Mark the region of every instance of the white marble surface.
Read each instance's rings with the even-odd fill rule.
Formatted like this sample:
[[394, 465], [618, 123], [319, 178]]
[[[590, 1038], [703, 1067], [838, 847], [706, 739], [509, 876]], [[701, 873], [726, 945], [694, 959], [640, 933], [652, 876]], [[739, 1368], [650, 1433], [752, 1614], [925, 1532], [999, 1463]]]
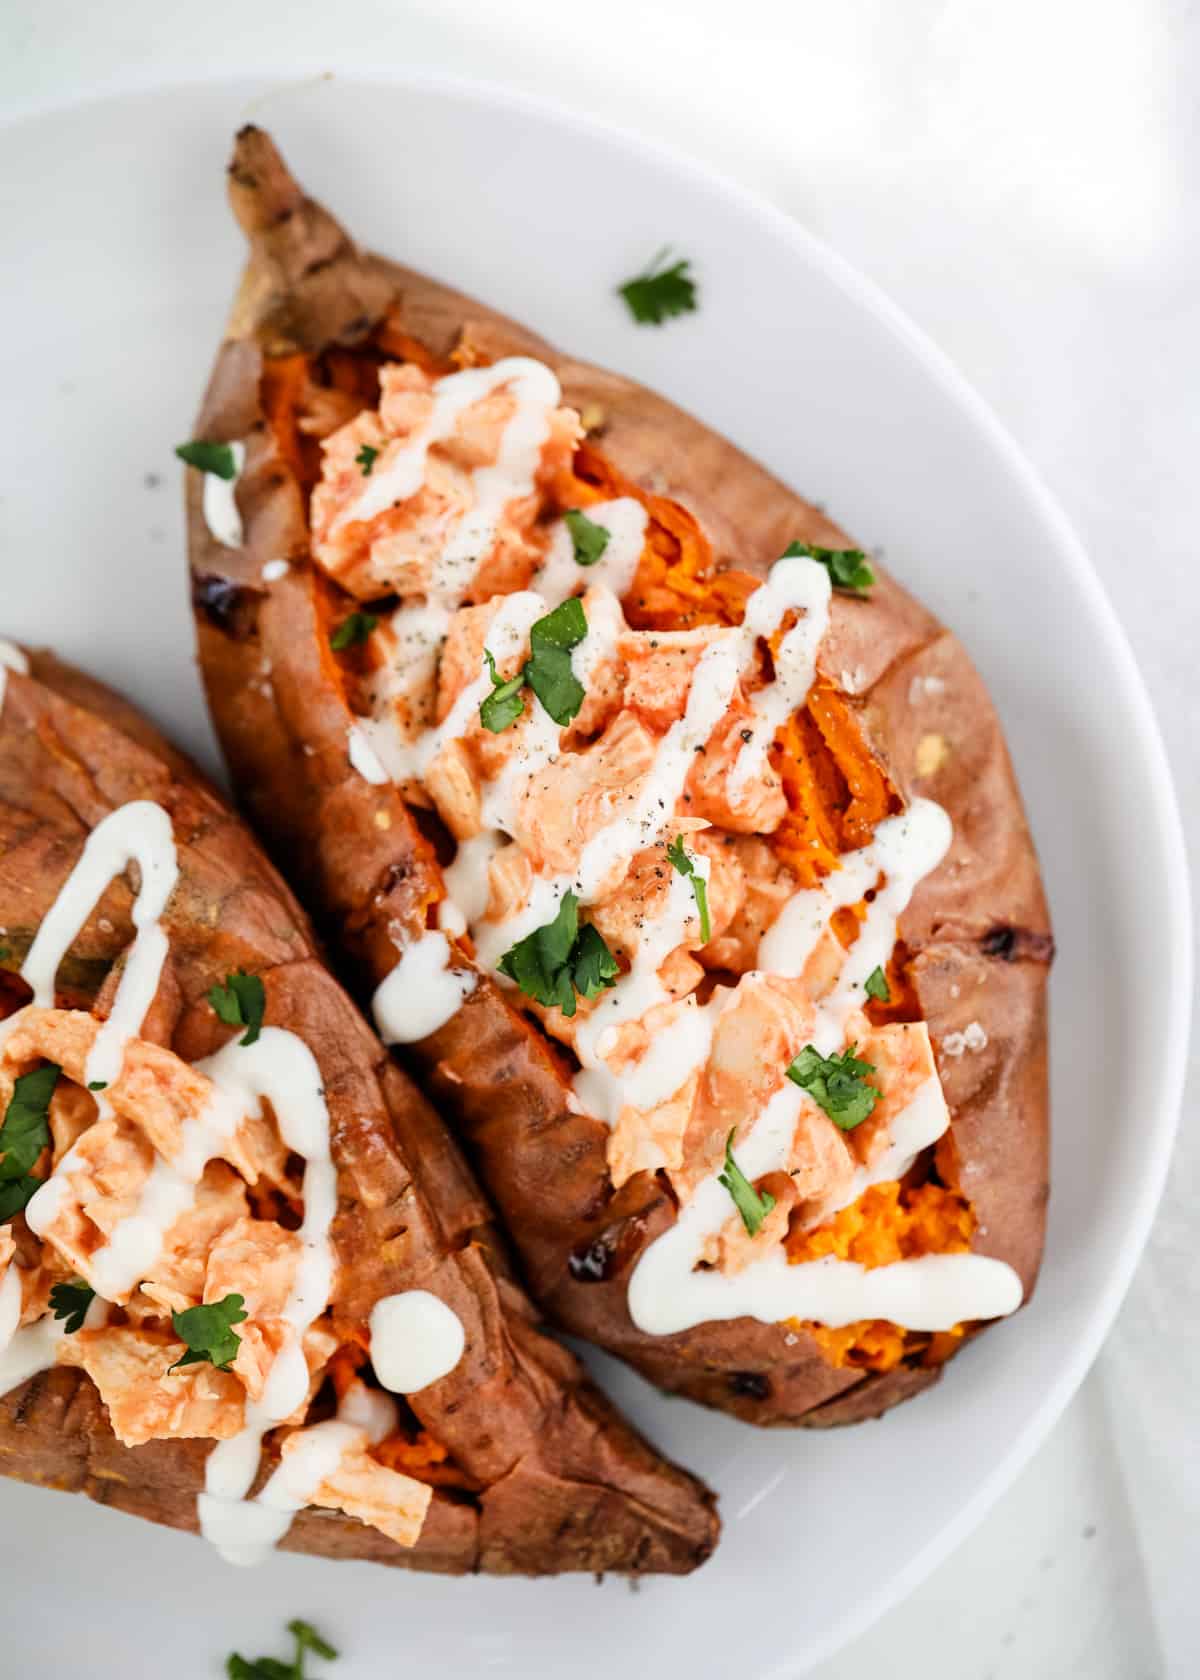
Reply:
[[[353, 8], [299, 7], [284, 0], [207, 0], [203, 7], [135, 0], [101, 8], [85, 0], [8, 0], [0, 20], [0, 106], [6, 113], [137, 83], [261, 68], [269, 81], [338, 66], [432, 68], [503, 81], [665, 138], [771, 196], [884, 286], [960, 365], [1025, 448], [1081, 533], [1125, 622], [1167, 736], [1194, 858], [1200, 827], [1200, 583], [1195, 550], [1200, 521], [1200, 288], [1195, 284], [1200, 243], [1200, 11], [1182, 0], [829, 0], [610, 0], [589, 9], [555, 0], [357, 0]], [[873, 1680], [881, 1672], [930, 1680], [1166, 1680], [1200, 1673], [1200, 1599], [1194, 1579], [1200, 1516], [1200, 1138], [1188, 1125], [1148, 1257], [1100, 1363], [1048, 1442], [972, 1537], [906, 1602], [822, 1670], [823, 1680]], [[1194, 1047], [1190, 1105], [1200, 1094]]]

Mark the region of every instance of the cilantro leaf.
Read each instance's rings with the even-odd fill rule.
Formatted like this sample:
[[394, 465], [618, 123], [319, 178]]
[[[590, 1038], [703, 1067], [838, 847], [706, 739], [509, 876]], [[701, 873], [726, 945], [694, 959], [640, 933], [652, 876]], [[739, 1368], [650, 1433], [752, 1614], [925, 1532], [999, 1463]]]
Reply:
[[80, 1278], [68, 1282], [61, 1282], [53, 1286], [50, 1292], [49, 1300], [55, 1319], [66, 1319], [65, 1330], [67, 1334], [76, 1333], [83, 1325], [86, 1316], [96, 1292]]
[[493, 686], [493, 692], [483, 700], [479, 708], [481, 722], [486, 729], [493, 733], [499, 733], [514, 723], [524, 710], [524, 703], [520, 693], [525, 681], [524, 667], [513, 678], [505, 680], [499, 677], [491, 650], [485, 647], [484, 652]]
[[568, 890], [554, 919], [514, 945], [501, 959], [498, 967], [527, 995], [549, 1007], [558, 1006], [568, 1018], [576, 1013], [578, 994], [590, 999], [614, 984], [618, 966], [598, 930], [589, 923], [579, 928], [577, 896]]
[[220, 1020], [226, 1025], [247, 1027], [247, 1031], [239, 1042], [243, 1047], [257, 1042], [261, 1032], [265, 1009], [265, 991], [261, 977], [238, 970], [227, 975], [223, 986], [213, 986], [207, 994], [208, 1000]]
[[311, 1650], [317, 1655], [328, 1660], [336, 1660], [339, 1654], [310, 1624], [301, 1620], [295, 1619], [287, 1623], [288, 1629], [297, 1640], [297, 1658], [301, 1661], [304, 1650]]
[[6, 1221], [24, 1209], [36, 1191], [41, 1188], [45, 1180], [31, 1175], [24, 1176], [0, 1183], [0, 1222]]
[[379, 448], [364, 443], [355, 457], [355, 463], [359, 465], [364, 477], [370, 476], [377, 458], [381, 452]]
[[575, 561], [581, 566], [588, 567], [595, 564], [602, 556], [609, 544], [611, 534], [607, 528], [590, 520], [579, 508], [565, 512], [564, 519], [571, 536]]
[[289, 1622], [286, 1627], [296, 1641], [294, 1658], [290, 1663], [273, 1657], [263, 1657], [251, 1662], [236, 1652], [227, 1659], [226, 1673], [230, 1680], [306, 1680], [305, 1654], [309, 1651], [327, 1660], [336, 1660], [338, 1653], [309, 1623], [297, 1619]]
[[330, 647], [336, 651], [342, 651], [350, 647], [364, 643], [379, 622], [377, 615], [360, 611], [353, 611], [340, 623], [330, 636]]
[[864, 988], [868, 996], [883, 1003], [889, 1003], [891, 999], [890, 989], [883, 968], [877, 966], [866, 980]]
[[880, 1096], [879, 1090], [867, 1082], [865, 1075], [876, 1072], [873, 1065], [855, 1057], [852, 1049], [823, 1058], [813, 1045], [809, 1043], [787, 1068], [787, 1077], [807, 1092], [840, 1130], [849, 1131], [867, 1119], [872, 1112]]
[[576, 992], [588, 999], [596, 997], [605, 989], [613, 985], [620, 968], [595, 925], [588, 923], [581, 928], [571, 954], [572, 979]]
[[[58, 1065], [48, 1062], [41, 1067], [16, 1079], [0, 1130], [0, 1150], [4, 1151], [0, 1165], [0, 1183], [24, 1180], [51, 1139], [47, 1117], [49, 1104], [60, 1072]], [[23, 1207], [33, 1193], [32, 1188], [19, 1205]], [[42, 1181], [33, 1179], [33, 1189]]]
[[696, 286], [689, 273], [690, 260], [680, 260], [668, 267], [661, 267], [671, 253], [666, 247], [652, 259], [645, 271], [617, 288], [636, 323], [662, 325], [667, 319], [696, 310]]
[[793, 541], [785, 550], [783, 557], [803, 557], [812, 559], [824, 565], [829, 572], [834, 589], [863, 598], [876, 581], [875, 575], [864, 553], [857, 549], [837, 550]]
[[525, 669], [525, 679], [545, 709], [557, 724], [565, 727], [578, 714], [585, 697], [585, 690], [574, 675], [569, 652], [587, 636], [587, 623], [581, 602], [572, 596], [532, 625], [530, 634], [531, 654]]
[[727, 1139], [724, 1170], [718, 1175], [718, 1180], [730, 1193], [750, 1237], [756, 1236], [766, 1217], [775, 1206], [775, 1198], [768, 1192], [758, 1193], [743, 1173], [733, 1157], [732, 1146], [736, 1128], [729, 1132]]
[[699, 916], [701, 939], [705, 944], [711, 939], [711, 926], [707, 896], [707, 881], [696, 869], [693, 857], [685, 849], [681, 834], [666, 849], [668, 858], [676, 871], [686, 877], [690, 877]]
[[88, 1091], [93, 1092], [97, 1092], [106, 1089], [108, 1082], [103, 1080], [89, 1082], [87, 1086]]
[[186, 1345], [188, 1351], [169, 1368], [173, 1371], [181, 1366], [208, 1361], [221, 1370], [227, 1370], [236, 1356], [241, 1340], [231, 1326], [247, 1319], [243, 1295], [231, 1292], [220, 1302], [199, 1305], [172, 1314], [172, 1325], [176, 1334]]
[[231, 481], [237, 478], [237, 465], [232, 445], [225, 443], [196, 440], [175, 447], [175, 454], [188, 465], [226, 481]]
[[494, 691], [480, 703], [480, 717], [484, 727], [498, 734], [520, 718], [525, 706], [519, 692], [527, 683], [555, 722], [564, 727], [577, 715], [586, 694], [574, 673], [569, 653], [587, 634], [587, 620], [579, 600], [571, 597], [533, 624], [530, 633], [531, 656], [519, 673], [509, 680], [500, 679], [492, 652], [485, 647], [484, 651]]

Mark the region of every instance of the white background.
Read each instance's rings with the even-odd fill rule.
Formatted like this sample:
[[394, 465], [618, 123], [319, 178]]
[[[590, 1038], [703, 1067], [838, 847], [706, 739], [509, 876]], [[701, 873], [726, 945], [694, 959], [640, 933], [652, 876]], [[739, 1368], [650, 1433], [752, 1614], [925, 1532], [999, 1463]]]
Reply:
[[[216, 0], [172, 6], [160, 0], [6, 0], [0, 20], [0, 103], [6, 112], [184, 77], [261, 68], [264, 85], [336, 66], [428, 68], [501, 81], [665, 139], [770, 196], [882, 285], [957, 362], [1020, 442], [1075, 522], [1127, 627], [1168, 740], [1193, 853], [1200, 828], [1197, 739], [1200, 735], [1200, 291], [1196, 261], [1200, 232], [1200, 12], [1186, 0], [798, 0], [777, 6], [765, 0], [601, 0], [589, 7], [557, 0], [354, 0], [353, 5], [303, 8], [286, 0]], [[820, 1672], [824, 1680], [874, 1680], [881, 1673], [932, 1680], [1151, 1680], [1200, 1673], [1200, 1596], [1195, 1577], [1200, 1502], [1200, 1148], [1186, 1108], [1182, 1145], [1149, 1254], [1101, 1362], [1046, 1445], [976, 1533], [910, 1599]], [[215, 1672], [191, 1635], [169, 1661], [178, 1675]]]

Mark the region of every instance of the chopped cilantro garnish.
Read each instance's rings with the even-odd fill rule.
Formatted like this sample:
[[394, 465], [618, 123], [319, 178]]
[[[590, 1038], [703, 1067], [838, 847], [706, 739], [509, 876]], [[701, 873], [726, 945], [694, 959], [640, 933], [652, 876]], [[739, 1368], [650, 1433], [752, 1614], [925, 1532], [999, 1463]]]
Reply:
[[550, 716], [561, 726], [569, 724], [581, 708], [586, 694], [572, 668], [570, 651], [587, 636], [587, 623], [581, 602], [572, 596], [531, 626], [531, 655], [526, 667], [526, 679]]
[[493, 733], [499, 733], [514, 723], [524, 710], [524, 702], [521, 696], [521, 690], [525, 682], [524, 666], [512, 679], [502, 679], [498, 674], [492, 652], [485, 647], [484, 652], [494, 690], [480, 705], [480, 718], [484, 728]]
[[369, 477], [380, 452], [378, 448], [364, 443], [355, 457], [355, 463], [360, 466], [363, 477]]
[[533, 624], [530, 633], [530, 657], [516, 677], [503, 681], [499, 678], [490, 649], [484, 651], [494, 689], [480, 705], [481, 723], [490, 731], [497, 734], [515, 722], [524, 709], [519, 690], [528, 683], [551, 718], [562, 727], [570, 723], [581, 707], [586, 694], [572, 668], [570, 652], [587, 635], [587, 622], [580, 600], [571, 597]]
[[56, 1064], [47, 1063], [41, 1067], [17, 1078], [0, 1130], [0, 1220], [8, 1219], [25, 1207], [44, 1180], [30, 1174], [41, 1152], [51, 1143], [47, 1109], [61, 1070]]
[[863, 552], [855, 549], [837, 550], [793, 541], [784, 551], [784, 558], [801, 557], [812, 559], [826, 566], [834, 589], [863, 598], [876, 581], [875, 575]]
[[241, 1340], [231, 1326], [247, 1319], [243, 1296], [239, 1293], [230, 1293], [219, 1302], [199, 1305], [172, 1314], [172, 1325], [176, 1335], [188, 1346], [185, 1354], [170, 1367], [172, 1371], [182, 1366], [209, 1361], [219, 1370], [227, 1370], [237, 1354]]
[[65, 1332], [70, 1335], [80, 1330], [95, 1294], [94, 1290], [80, 1278], [55, 1284], [50, 1292], [49, 1300], [55, 1319], [66, 1319]]
[[271, 1657], [249, 1660], [234, 1652], [227, 1660], [226, 1671], [229, 1680], [306, 1680], [305, 1655], [309, 1651], [329, 1661], [337, 1660], [338, 1653], [309, 1623], [296, 1619], [286, 1625], [296, 1642], [294, 1658], [290, 1663]]
[[697, 869], [693, 857], [684, 849], [682, 834], [666, 847], [668, 858], [677, 872], [683, 876], [690, 877], [699, 916], [701, 939], [706, 944], [712, 936], [707, 896], [707, 882]]
[[696, 286], [689, 273], [690, 261], [683, 258], [664, 268], [670, 249], [664, 248], [653, 259], [644, 271], [617, 288], [636, 323], [660, 325], [669, 319], [696, 310]]
[[337, 627], [330, 636], [330, 647], [336, 651], [342, 651], [352, 646], [364, 643], [379, 622], [377, 615], [360, 611], [353, 611]]
[[239, 1042], [243, 1046], [249, 1046], [258, 1040], [262, 1028], [265, 1009], [265, 990], [261, 978], [239, 970], [226, 975], [225, 984], [213, 986], [208, 993], [208, 1000], [221, 1022], [231, 1026], [245, 1026], [248, 1030]]
[[878, 1089], [867, 1082], [865, 1075], [876, 1072], [873, 1065], [854, 1056], [852, 1049], [824, 1058], [811, 1043], [804, 1048], [787, 1069], [787, 1077], [807, 1092], [840, 1130], [851, 1131], [872, 1113], [880, 1094]]
[[575, 561], [582, 567], [593, 566], [602, 556], [609, 544], [610, 534], [607, 528], [589, 519], [580, 509], [567, 510], [564, 516], [572, 541]]
[[195, 440], [176, 447], [175, 452], [178, 458], [197, 469], [226, 481], [234, 480], [237, 476], [237, 463], [232, 446], [226, 443]]
[[730, 1130], [727, 1138], [724, 1169], [718, 1176], [718, 1181], [726, 1188], [734, 1202], [749, 1235], [755, 1237], [767, 1216], [775, 1206], [775, 1198], [768, 1192], [758, 1193], [737, 1164], [732, 1154], [732, 1144], [737, 1128]]
[[592, 924], [579, 925], [577, 896], [569, 890], [563, 897], [556, 917], [513, 946], [501, 959], [498, 967], [527, 995], [550, 1008], [557, 1005], [568, 1018], [576, 1014], [576, 994], [590, 999], [614, 984], [619, 968], [598, 930]]
[[880, 1002], [888, 1003], [892, 1000], [890, 990], [883, 968], [877, 966], [868, 977], [865, 983], [865, 990], [868, 996]]

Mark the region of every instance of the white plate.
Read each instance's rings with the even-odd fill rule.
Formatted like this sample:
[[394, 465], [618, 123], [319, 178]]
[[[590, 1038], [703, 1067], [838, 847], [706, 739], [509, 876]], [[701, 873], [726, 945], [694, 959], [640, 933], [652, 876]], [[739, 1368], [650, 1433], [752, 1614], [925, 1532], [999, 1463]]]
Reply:
[[[967, 1351], [939, 1388], [878, 1424], [832, 1435], [761, 1433], [655, 1395], [635, 1377], [597, 1359], [615, 1396], [662, 1447], [706, 1476], [721, 1495], [726, 1535], [715, 1559], [691, 1580], [642, 1583], [446, 1581], [280, 1555], [255, 1575], [228, 1570], [197, 1541], [44, 1492], [0, 1484], [7, 1618], [3, 1659], [8, 1671], [124, 1677], [165, 1656], [174, 1674], [212, 1674], [226, 1650], [269, 1651], [286, 1616], [310, 1614], [346, 1651], [338, 1680], [397, 1673], [518, 1674], [525, 1680], [610, 1680], [618, 1671], [764, 1680], [802, 1673], [914, 1585], [978, 1519], [1049, 1429], [1094, 1357], [1135, 1265], [1164, 1179], [1179, 1099], [1189, 997], [1187, 888], [1178, 822], [1158, 735], [1122, 633], [1075, 538], [1009, 439], [942, 357], [868, 285], [784, 216], [646, 143], [497, 92], [457, 84], [321, 79], [268, 95], [247, 83], [169, 89], [45, 113], [0, 131], [0, 189], [8, 245], [0, 280], [5, 335], [2, 404], [4, 632], [56, 647], [125, 690], [210, 763], [213, 751], [193, 664], [174, 443], [186, 437], [239, 264], [239, 243], [223, 203], [222, 174], [232, 130], [249, 116], [274, 128], [299, 175], [370, 244], [476, 292], [576, 350], [664, 389], [829, 507], [965, 638], [1001, 706], [1041, 850], [1061, 948], [1054, 983], [1054, 1196], [1045, 1271], [1033, 1306]], [[660, 331], [634, 328], [611, 291], [667, 240], [695, 262], [702, 310]]]

